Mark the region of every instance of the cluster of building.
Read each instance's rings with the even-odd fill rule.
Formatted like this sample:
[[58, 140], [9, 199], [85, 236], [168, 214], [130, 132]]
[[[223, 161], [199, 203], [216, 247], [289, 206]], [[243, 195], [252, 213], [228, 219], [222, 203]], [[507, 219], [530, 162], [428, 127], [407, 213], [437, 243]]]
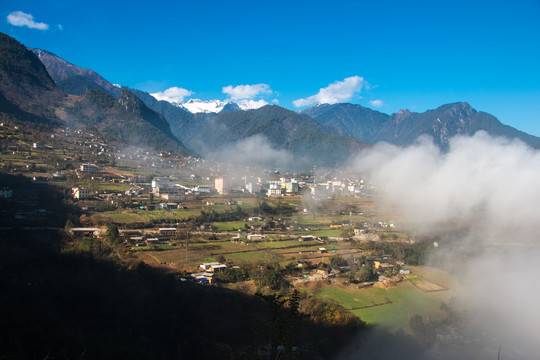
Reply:
[[216, 262], [210, 262], [208, 263], [204, 263], [200, 264], [199, 269], [200, 267], [201, 272], [191, 273], [191, 279], [196, 282], [203, 284], [213, 284], [213, 278], [214, 274], [222, 271], [226, 269], [227, 265]]
[[322, 198], [335, 195], [353, 195], [357, 196], [369, 194], [373, 190], [372, 186], [365, 185], [363, 180], [348, 179], [334, 180], [336, 179], [317, 182], [312, 178], [300, 177], [292, 177], [276, 175], [270, 175], [266, 177], [243, 176], [238, 179], [235, 179], [224, 176], [215, 177], [214, 182], [214, 189], [219, 194], [226, 195], [237, 192], [245, 192], [255, 194], [261, 194], [272, 197], [291, 195], [297, 194], [304, 189], [308, 189], [313, 196], [317, 198]]
[[120, 230], [120, 234], [123, 238], [125, 243], [132, 247], [148, 246], [160, 244], [165, 244], [169, 242], [171, 238], [175, 236], [177, 232], [177, 228], [158, 228], [157, 231], [147, 231], [143, 232], [139, 230]]

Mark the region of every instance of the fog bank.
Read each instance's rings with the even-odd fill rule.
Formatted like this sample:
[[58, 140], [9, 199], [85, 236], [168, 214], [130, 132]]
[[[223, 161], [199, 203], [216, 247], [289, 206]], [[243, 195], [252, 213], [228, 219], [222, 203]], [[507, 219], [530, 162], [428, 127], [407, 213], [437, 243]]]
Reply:
[[[430, 258], [431, 264], [449, 269], [458, 276], [465, 288], [460, 297], [469, 304], [468, 328], [477, 333], [485, 333], [490, 343], [501, 346], [501, 359], [517, 358], [521, 359], [540, 358], [540, 345], [537, 340], [540, 333], [540, 308], [536, 304], [540, 294], [537, 265], [540, 261], [539, 235], [540, 211], [540, 153], [519, 141], [491, 137], [483, 131], [472, 137], [457, 137], [451, 140], [449, 150], [443, 153], [427, 138], [422, 138], [414, 145], [404, 149], [383, 143], [359, 154], [350, 165], [354, 170], [367, 174], [382, 189], [386, 205], [398, 209], [412, 228], [424, 235], [440, 239], [439, 247], [434, 247]], [[497, 349], [492, 346], [484, 352], [485, 358], [497, 358]], [[443, 353], [435, 358], [445, 358]]]

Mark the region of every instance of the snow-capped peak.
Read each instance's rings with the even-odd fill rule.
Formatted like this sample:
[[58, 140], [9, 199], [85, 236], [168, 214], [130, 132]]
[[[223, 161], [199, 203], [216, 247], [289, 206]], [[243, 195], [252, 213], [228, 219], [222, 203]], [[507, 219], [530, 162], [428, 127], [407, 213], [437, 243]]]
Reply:
[[220, 112], [227, 103], [219, 100], [215, 100], [205, 101], [198, 99], [190, 99], [186, 102], [180, 103], [179, 102], [177, 106], [184, 108], [192, 113], [216, 113]]
[[[169, 98], [160, 97], [155, 94], [150, 94], [158, 100], [164, 100], [178, 107], [184, 108], [186, 110], [192, 113], [218, 113], [222, 111], [225, 106], [229, 103], [233, 103], [232, 101], [224, 100], [226, 101], [214, 100], [210, 100], [206, 101], [198, 99], [189, 99], [188, 101], [184, 102], [179, 101]], [[268, 104], [266, 101], [262, 100], [257, 101], [244, 99], [236, 102], [236, 103], [241, 110], [248, 110], [257, 109]]]

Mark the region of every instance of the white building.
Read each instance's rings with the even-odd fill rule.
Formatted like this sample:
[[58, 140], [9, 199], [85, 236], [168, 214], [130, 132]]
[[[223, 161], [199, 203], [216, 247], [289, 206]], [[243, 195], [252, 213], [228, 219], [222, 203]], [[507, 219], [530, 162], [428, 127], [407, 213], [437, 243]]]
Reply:
[[208, 186], [197, 186], [192, 189], [193, 192], [204, 193], [209, 193], [211, 192], [211, 188]]
[[88, 198], [89, 194], [88, 190], [83, 188], [75, 187], [73, 188], [72, 189], [73, 197], [79, 200]]
[[252, 182], [250, 182], [245, 185], [246, 190], [250, 193], [258, 193], [260, 190], [260, 186], [257, 184]]
[[282, 195], [281, 190], [281, 188], [277, 189], [268, 189], [267, 191], [267, 195], [268, 197], [273, 196], [280, 196]]

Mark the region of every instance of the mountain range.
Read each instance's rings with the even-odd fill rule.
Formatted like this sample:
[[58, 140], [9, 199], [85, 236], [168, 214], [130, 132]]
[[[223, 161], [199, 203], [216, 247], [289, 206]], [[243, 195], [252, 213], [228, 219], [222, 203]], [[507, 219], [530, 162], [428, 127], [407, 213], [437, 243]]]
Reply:
[[[163, 116], [147, 108], [138, 98], [128, 91], [120, 92], [116, 98], [100, 90], [89, 90], [80, 95], [66, 93], [59, 88], [54, 79], [60, 79], [58, 72], [64, 74], [64, 80], [79, 76], [86, 79], [95, 72], [87, 71], [83, 72], [64, 61], [64, 66], [56, 66], [54, 72], [47, 69], [53, 62], [42, 63], [37, 55], [12, 38], [4, 34], [0, 34], [0, 119], [10, 121], [21, 121], [46, 127], [69, 126], [92, 130], [96, 131], [109, 141], [118, 142], [119, 145], [135, 145], [158, 149], [164, 149], [189, 154], [188, 150], [171, 132], [170, 127]], [[49, 59], [54, 56], [48, 53]], [[69, 75], [77, 73], [82, 75]]]
[[492, 135], [519, 139], [532, 146], [539, 146], [540, 139], [503, 124], [494, 116], [474, 109], [466, 102], [443, 105], [436, 109], [420, 113], [405, 110], [389, 115], [355, 104], [321, 104], [296, 113], [273, 104], [254, 109], [231, 102], [190, 100], [182, 103], [159, 100], [149, 93], [112, 84], [91, 69], [83, 69], [45, 50], [26, 48], [7, 35], [0, 34], [0, 115], [2, 119], [14, 119], [51, 126], [65, 125], [96, 130], [108, 139], [128, 145], [136, 145], [208, 156], [241, 141], [255, 137], [265, 137], [275, 149], [288, 151], [295, 158], [319, 165], [332, 165], [344, 161], [358, 149], [382, 141], [401, 146], [411, 145], [419, 136], [429, 135], [438, 146], [445, 150], [451, 137], [457, 135], [472, 135], [480, 129]]
[[533, 136], [501, 123], [497, 118], [490, 114], [475, 110], [467, 102], [460, 102], [440, 106], [436, 109], [420, 113], [403, 110], [391, 115], [386, 114], [353, 104], [324, 104], [312, 107], [301, 112], [311, 117], [321, 124], [335, 129], [338, 134], [352, 137], [358, 141], [373, 144], [379, 142], [385, 142], [406, 147], [415, 142], [421, 135], [427, 135], [431, 137], [434, 143], [443, 149], [447, 147], [451, 138], [457, 135], [471, 136], [479, 130], [483, 130], [494, 136], [500, 136], [510, 138], [517, 138], [532, 146], [539, 146], [540, 138]]

